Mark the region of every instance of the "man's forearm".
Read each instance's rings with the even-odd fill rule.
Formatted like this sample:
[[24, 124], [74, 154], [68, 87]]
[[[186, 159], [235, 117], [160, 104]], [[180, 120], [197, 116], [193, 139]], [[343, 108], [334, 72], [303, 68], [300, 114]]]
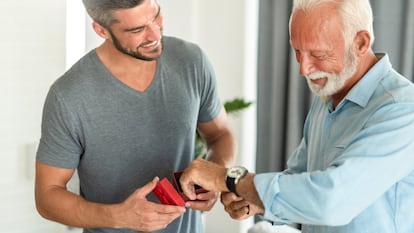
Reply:
[[112, 217], [112, 211], [115, 207], [115, 205], [109, 205], [90, 202], [77, 195], [66, 190], [60, 187], [54, 187], [56, 188], [51, 188], [41, 194], [36, 192], [36, 204], [38, 211], [44, 218], [70, 226], [84, 228], [114, 228], [117, 224]]
[[213, 142], [208, 142], [207, 145], [208, 150], [207, 153], [207, 160], [211, 161], [220, 165], [227, 167], [231, 166], [234, 162], [236, 158], [237, 150], [237, 144], [233, 135], [230, 131], [227, 134], [221, 135], [219, 139], [218, 139]]

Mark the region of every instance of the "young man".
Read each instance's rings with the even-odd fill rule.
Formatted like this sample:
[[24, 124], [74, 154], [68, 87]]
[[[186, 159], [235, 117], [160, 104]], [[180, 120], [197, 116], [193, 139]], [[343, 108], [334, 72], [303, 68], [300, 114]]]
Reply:
[[414, 86], [411, 82], [397, 73], [392, 67], [387, 54], [375, 54], [371, 48], [374, 38], [372, 28], [373, 18], [369, 0], [295, 0], [290, 23], [290, 40], [300, 66], [300, 74], [306, 77], [310, 88], [319, 97], [314, 98], [304, 126], [302, 142], [288, 160], [288, 169], [278, 173], [257, 174], [249, 173], [243, 167], [223, 168], [207, 161], [197, 160], [192, 163], [181, 178], [183, 189], [188, 196], [194, 198], [192, 187], [195, 183], [209, 190], [229, 192], [222, 195], [222, 202], [232, 218], [241, 219], [258, 214], [273, 222], [302, 224], [302, 233], [354, 233], [358, 232], [371, 233], [383, 232], [392, 233], [409, 233], [414, 232], [414, 159]]
[[[227, 166], [235, 159], [235, 141], [226, 119], [226, 113], [219, 100], [214, 73], [208, 60], [198, 46], [175, 38], [162, 35], [163, 21], [160, 7], [155, 0], [83, 0], [86, 9], [93, 20], [93, 30], [104, 39], [103, 44], [88, 53], [54, 83], [49, 92], [44, 107], [41, 138], [37, 155], [35, 194], [37, 209], [43, 217], [67, 225], [84, 228], [84, 232], [144, 232], [152, 231], [173, 233], [200, 233], [203, 229], [199, 210], [209, 211], [218, 199], [218, 193], [210, 192], [198, 195], [197, 201], [186, 202], [186, 207], [161, 205], [151, 192], [163, 176], [171, 179], [173, 172], [186, 168], [193, 159], [195, 132], [197, 128], [209, 146], [208, 159], [221, 166]], [[80, 195], [69, 192], [65, 186], [76, 170], [78, 171], [80, 183]]]

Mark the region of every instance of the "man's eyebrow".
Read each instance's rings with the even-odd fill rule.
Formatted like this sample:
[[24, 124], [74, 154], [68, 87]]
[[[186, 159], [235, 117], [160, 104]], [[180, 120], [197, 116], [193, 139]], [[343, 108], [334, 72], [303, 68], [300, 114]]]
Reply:
[[[124, 31], [127, 32], [135, 31], [140, 30], [146, 27], [148, 25], [142, 25], [144, 26], [140, 26], [132, 28], [125, 29]], [[162, 7], [158, 6], [158, 10], [156, 14], [153, 19], [153, 21], [159, 17], [161, 13], [161, 8]]]
[[143, 25], [145, 26], [141, 26], [132, 28], [125, 29], [124, 32], [130, 32], [140, 30], [145, 28], [147, 26]]

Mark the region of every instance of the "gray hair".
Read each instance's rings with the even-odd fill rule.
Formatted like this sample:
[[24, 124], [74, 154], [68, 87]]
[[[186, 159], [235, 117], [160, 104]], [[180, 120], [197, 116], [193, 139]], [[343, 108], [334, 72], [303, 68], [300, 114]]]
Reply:
[[126, 9], [133, 8], [143, 3], [146, 0], [83, 0], [83, 3], [87, 12], [91, 18], [102, 26], [108, 28], [117, 21], [112, 14], [114, 10], [122, 9]]
[[308, 11], [313, 9], [321, 4], [326, 3], [337, 3], [337, 9], [342, 19], [343, 26], [343, 30], [344, 38], [347, 44], [347, 45], [351, 45], [356, 34], [360, 31], [364, 30], [368, 31], [371, 37], [371, 47], [373, 43], [375, 38], [373, 28], [373, 15], [371, 6], [369, 0], [293, 0], [293, 7], [289, 25], [289, 31], [290, 29], [293, 14], [298, 10]]

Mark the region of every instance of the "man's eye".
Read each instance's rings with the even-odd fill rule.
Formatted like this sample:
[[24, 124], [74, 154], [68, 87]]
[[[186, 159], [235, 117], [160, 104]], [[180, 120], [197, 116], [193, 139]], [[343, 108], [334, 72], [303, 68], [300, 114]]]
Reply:
[[144, 28], [141, 28], [137, 29], [130, 31], [131, 33], [136, 34], [141, 32], [145, 29]]
[[326, 57], [326, 56], [321, 54], [315, 54], [312, 56], [320, 60], [327, 58]]

